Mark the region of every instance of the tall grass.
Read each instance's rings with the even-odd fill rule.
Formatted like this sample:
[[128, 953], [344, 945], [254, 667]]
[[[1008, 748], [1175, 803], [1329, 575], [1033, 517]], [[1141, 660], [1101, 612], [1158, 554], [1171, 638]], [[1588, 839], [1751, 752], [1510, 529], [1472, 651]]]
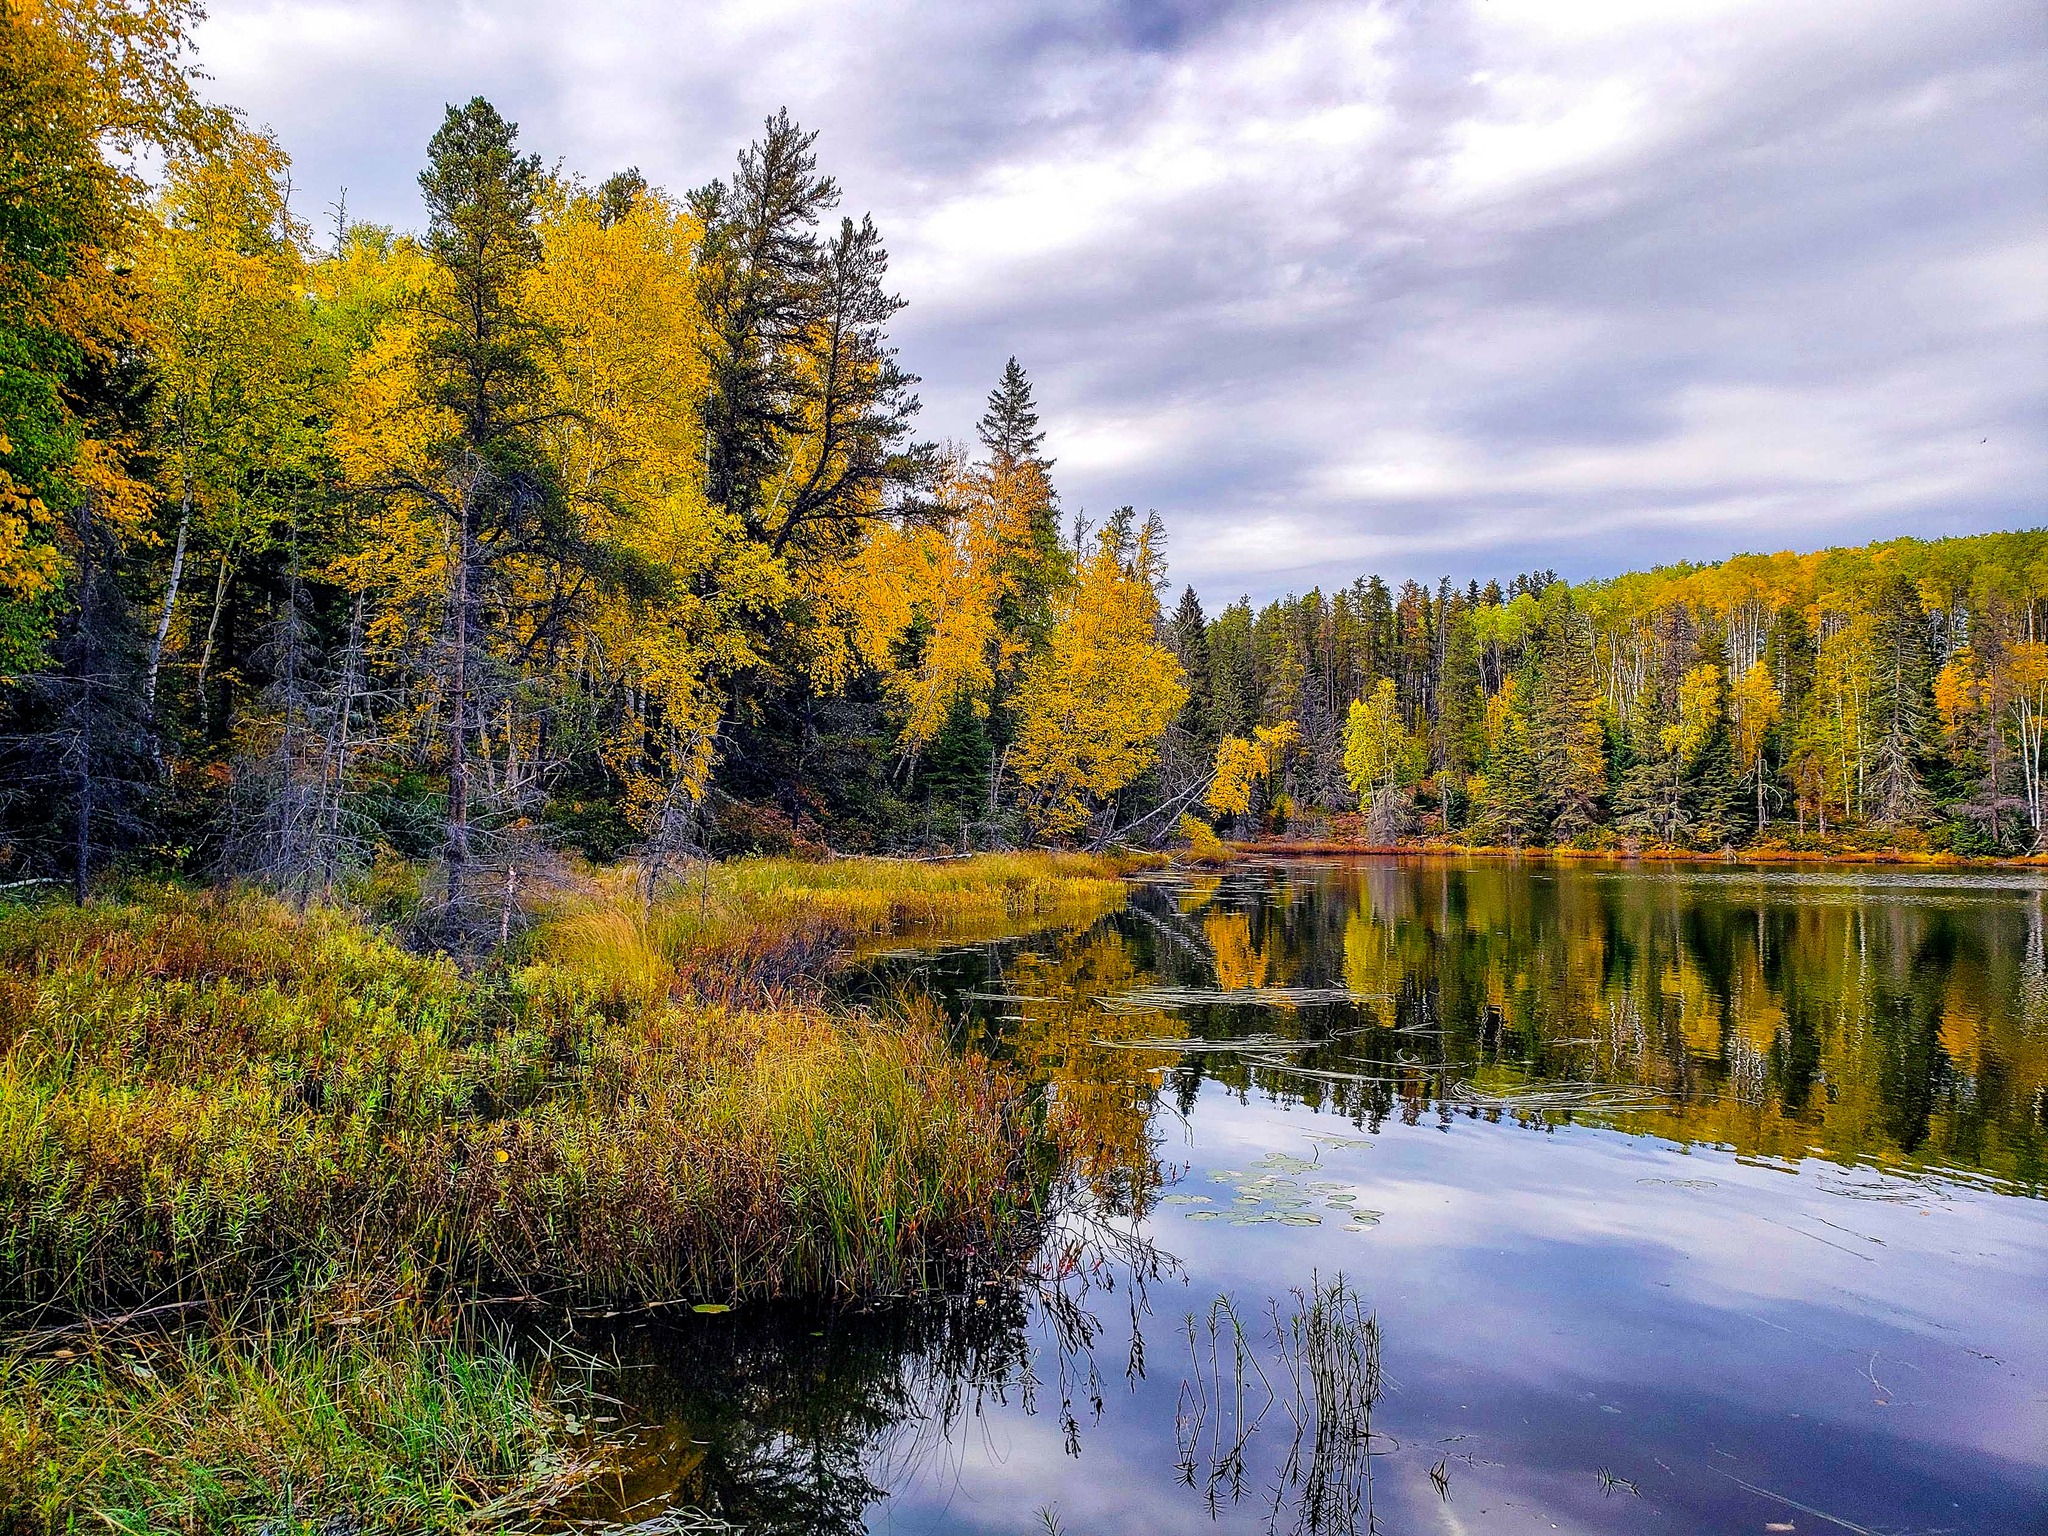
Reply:
[[549, 916], [521, 953], [477, 974], [405, 950], [345, 912], [294, 910], [256, 894], [146, 887], [88, 906], [0, 906], [0, 1325], [142, 1305], [217, 1320], [162, 1336], [74, 1327], [75, 1349], [0, 1344], [0, 1536], [105, 1527], [118, 1531], [453, 1531], [519, 1528], [598, 1472], [606, 1449], [503, 1342], [458, 1340], [432, 1325], [478, 1294], [610, 1304], [909, 1289], [1010, 1252], [1032, 1227], [1057, 1159], [1027, 1086], [985, 1058], [955, 1051], [929, 1011], [882, 1019], [827, 1006], [810, 980], [859, 936], [1089, 917], [1123, 898], [1113, 865], [1028, 856], [932, 866], [880, 860], [729, 865], [645, 905], [628, 874], [601, 878]]
[[[339, 913], [296, 914], [267, 898], [157, 890], [125, 903], [0, 909], [0, 1304], [94, 1308], [371, 1273], [399, 1290], [459, 1286], [626, 1300], [896, 1288], [998, 1246], [1038, 1198], [1030, 1100], [1021, 1083], [984, 1059], [954, 1052], [931, 1017], [880, 1020], [794, 999], [706, 1001], [681, 989], [658, 907], [652, 940], [630, 908], [592, 904], [532, 962], [483, 979], [403, 951]], [[873, 887], [832, 886], [872, 913]]]
[[607, 1411], [526, 1364], [500, 1339], [457, 1341], [410, 1332], [323, 1334], [301, 1324], [251, 1328], [210, 1327], [175, 1335], [86, 1336], [74, 1348], [0, 1357], [0, 1533], [42, 1533], [85, 1528], [132, 1532], [501, 1531], [591, 1485], [616, 1461], [617, 1443], [590, 1416]]
[[647, 901], [630, 867], [607, 872], [556, 905], [534, 940], [541, 953], [635, 1003], [673, 990], [701, 997], [749, 999], [787, 995], [794, 982], [816, 976], [861, 941], [905, 935], [959, 942], [1061, 923], [1084, 923], [1124, 904], [1127, 861], [1090, 855], [1034, 852], [985, 855], [935, 862], [870, 857], [829, 860], [749, 859], [702, 867]]

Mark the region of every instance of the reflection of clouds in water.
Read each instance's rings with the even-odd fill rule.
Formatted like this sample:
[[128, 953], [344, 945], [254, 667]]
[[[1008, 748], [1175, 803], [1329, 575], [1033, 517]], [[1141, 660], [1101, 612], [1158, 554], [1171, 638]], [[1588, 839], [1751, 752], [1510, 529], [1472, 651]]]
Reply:
[[[1018, 1051], [1136, 1155], [1140, 1136], [1174, 1135], [1175, 1174], [1143, 1228], [1181, 1260], [1195, 1295], [1227, 1290], [1249, 1305], [1339, 1267], [1356, 1277], [1389, 1328], [1390, 1423], [1425, 1444], [1471, 1428], [1474, 1464], [1450, 1458], [1454, 1503], [1468, 1517], [1499, 1495], [1566, 1525], [1597, 1505], [1596, 1465], [1638, 1478], [1677, 1528], [1738, 1528], [1754, 1511], [1704, 1457], [1703, 1436], [1743, 1457], [1744, 1476], [1870, 1524], [1873, 1501], [1988, 1507], [2040, 1473], [2048, 1409], [2027, 1394], [2048, 1372], [2048, 1348], [2028, 1323], [2048, 1299], [2048, 1204], [2007, 1195], [2040, 1134], [2025, 1106], [2048, 1077], [2048, 1044], [2024, 1002], [2044, 963], [2035, 879], [1989, 886], [1947, 875], [1846, 873], [1423, 867], [1392, 864], [1236, 870], [1193, 902], [1170, 890], [1076, 939], [1044, 942], [1028, 963], [1009, 953], [983, 1010], [1026, 1013]], [[1014, 1429], [961, 1428], [947, 1508], [972, 1489], [973, 1519], [906, 1520], [901, 1529], [1020, 1530], [1025, 1512], [1056, 1499], [1067, 1530], [1208, 1530], [1207, 1516], [1163, 1475], [1176, 1381], [1161, 1379], [1108, 1400], [1077, 1461], [1057, 1459], [1043, 1424], [1022, 1456]], [[1386, 1004], [1220, 1005], [1223, 973], [1375, 992]], [[1397, 1529], [1427, 1529], [1443, 1507], [1423, 1474], [1435, 1453], [1403, 1467]], [[1149, 1020], [1110, 1020], [1085, 989], [1098, 978], [1172, 1007]], [[1913, 1385], [1879, 1411], [1862, 1370], [1875, 1350]], [[1178, 1311], [1172, 1302], [1146, 1323], [1156, 1366]], [[1598, 1095], [1654, 1099], [1661, 1107], [1584, 1113]], [[1159, 1062], [1120, 1044], [1200, 1042]], [[1459, 1089], [1511, 1107], [1467, 1115]], [[999, 1441], [1001, 1468], [986, 1468], [973, 1436]], [[1382, 1212], [1377, 1226], [1355, 1229], [1344, 1208]]]
[[[1685, 1311], [1704, 1333], [1749, 1330], [1748, 1315], [1776, 1316], [1802, 1334], [1853, 1338], [1860, 1328], [1909, 1334], [1955, 1349], [1955, 1276], [1967, 1271], [1975, 1306], [2007, 1333], [2042, 1303], [2048, 1263], [2048, 1211], [2035, 1202], [1953, 1185], [1882, 1181], [1815, 1163], [1789, 1171], [1592, 1129], [1543, 1134], [1466, 1123], [1448, 1137], [1389, 1128], [1368, 1155], [1325, 1154], [1321, 1171], [1354, 1183], [1385, 1216], [1370, 1239], [1370, 1276], [1395, 1276], [1408, 1293], [1455, 1296], [1456, 1353], [1532, 1383], [1589, 1375], [1625, 1380], [1642, 1369], [1632, 1349], [1666, 1347], [1654, 1311], [1623, 1312], [1591, 1328], [1584, 1305], [1613, 1306], [1619, 1288]], [[1319, 1232], [1268, 1236], [1263, 1228], [1255, 1247], [1182, 1248], [1194, 1271], [1251, 1287], [1268, 1275], [1361, 1262], [1355, 1249]], [[1202, 1107], [1227, 1148], [1202, 1147], [1201, 1165], [1241, 1166], [1250, 1147], [1301, 1148], [1306, 1140], [1296, 1115], [1219, 1099]], [[1875, 1185], [1891, 1192], [1920, 1189], [1927, 1198], [1910, 1203], [1857, 1201], [1844, 1197]], [[1968, 1443], [1987, 1426], [1967, 1421], [1922, 1431]], [[1735, 1369], [1718, 1387], [1735, 1391], [1747, 1365], [1740, 1345]], [[1704, 1358], [1690, 1367], [1709, 1380], [1717, 1362]]]

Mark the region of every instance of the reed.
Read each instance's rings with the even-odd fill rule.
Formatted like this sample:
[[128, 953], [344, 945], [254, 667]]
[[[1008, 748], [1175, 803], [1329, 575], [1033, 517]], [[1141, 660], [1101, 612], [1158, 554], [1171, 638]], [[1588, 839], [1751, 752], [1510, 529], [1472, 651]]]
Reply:
[[253, 1326], [210, 1325], [174, 1334], [86, 1333], [0, 1356], [0, 1532], [28, 1536], [84, 1528], [139, 1532], [292, 1531], [495, 1531], [517, 1527], [601, 1477], [617, 1459], [616, 1431], [598, 1421], [608, 1408], [583, 1396], [579, 1382], [522, 1359], [501, 1338], [448, 1339], [408, 1330], [340, 1331], [275, 1320]]

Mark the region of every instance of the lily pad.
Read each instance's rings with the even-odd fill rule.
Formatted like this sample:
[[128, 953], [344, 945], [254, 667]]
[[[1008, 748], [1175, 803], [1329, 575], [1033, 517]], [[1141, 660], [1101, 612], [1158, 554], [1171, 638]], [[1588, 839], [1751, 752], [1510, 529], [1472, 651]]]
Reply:
[[1259, 1160], [1258, 1166], [1288, 1173], [1298, 1173], [1311, 1171], [1319, 1166], [1316, 1162], [1281, 1153], [1272, 1153]]
[[710, 1315], [728, 1313], [731, 1309], [730, 1304], [718, 1303], [699, 1303], [693, 1305], [692, 1309], [694, 1313]]
[[1179, 1193], [1165, 1195], [1161, 1197], [1161, 1204], [1183, 1205], [1206, 1204], [1210, 1203], [1210, 1197], [1203, 1195], [1196, 1195]]

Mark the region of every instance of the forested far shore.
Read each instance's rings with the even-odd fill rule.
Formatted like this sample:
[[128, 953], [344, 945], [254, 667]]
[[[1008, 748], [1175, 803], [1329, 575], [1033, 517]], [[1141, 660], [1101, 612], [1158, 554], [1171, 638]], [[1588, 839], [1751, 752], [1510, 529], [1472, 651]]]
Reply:
[[1542, 571], [1499, 582], [1390, 587], [1377, 576], [1254, 609], [1242, 600], [1211, 620], [1188, 590], [1171, 619], [1172, 641], [1191, 681], [1180, 727], [1199, 743], [1270, 742], [1283, 749], [1230, 824], [1243, 830], [1328, 835], [1333, 811], [1343, 832], [1372, 846], [1427, 841], [1514, 847], [1876, 849], [2013, 857], [2041, 850], [2041, 720], [2048, 707], [2048, 532], [2028, 531], [1732, 559], [1633, 573], [1574, 586]]
[[108, 870], [256, 880], [306, 903], [392, 862], [433, 867], [432, 940], [470, 948], [504, 940], [562, 855], [639, 858], [649, 881], [706, 855], [1173, 844], [1209, 856], [1222, 838], [1316, 830], [1323, 815], [1362, 810], [1368, 841], [1713, 848], [1768, 842], [2024, 854], [2042, 843], [2043, 534], [2021, 532], [1671, 568], [1571, 587], [1544, 571], [1483, 583], [1381, 581], [1207, 615], [1191, 589], [1167, 612], [1166, 528], [1159, 515], [1063, 507], [1028, 373], [1013, 356], [961, 440], [919, 437], [916, 380], [898, 361], [882, 231], [845, 211], [814, 134], [777, 112], [724, 178], [686, 192], [556, 166], [482, 97], [451, 107], [421, 154], [422, 231], [362, 223], [339, 200], [317, 230], [294, 200], [287, 147], [199, 93], [185, 0], [27, 0], [6, 10], [1, 78], [0, 508], [0, 885], [90, 887]]

